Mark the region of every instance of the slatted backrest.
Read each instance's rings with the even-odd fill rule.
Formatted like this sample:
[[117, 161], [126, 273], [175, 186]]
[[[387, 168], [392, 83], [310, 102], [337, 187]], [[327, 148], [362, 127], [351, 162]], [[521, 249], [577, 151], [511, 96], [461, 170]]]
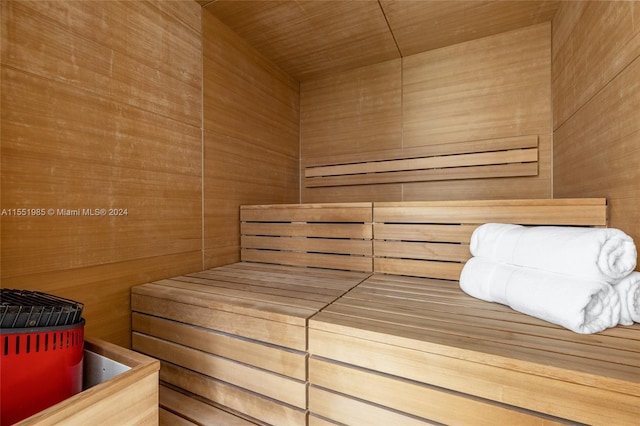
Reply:
[[340, 186], [447, 180], [525, 176], [534, 176], [538, 174], [538, 137], [534, 135], [501, 139], [437, 145], [415, 148], [379, 151], [367, 154], [361, 153], [305, 159], [304, 170], [304, 182], [306, 187]]
[[332, 203], [328, 204], [261, 205], [241, 206], [241, 261], [255, 262], [367, 272], [372, 272], [372, 203]]
[[416, 202], [374, 203], [374, 272], [378, 273], [458, 280], [464, 263], [471, 257], [469, 250], [470, 237], [476, 227], [484, 223], [497, 222], [527, 225], [555, 225], [605, 227], [607, 223], [606, 199], [563, 199]]

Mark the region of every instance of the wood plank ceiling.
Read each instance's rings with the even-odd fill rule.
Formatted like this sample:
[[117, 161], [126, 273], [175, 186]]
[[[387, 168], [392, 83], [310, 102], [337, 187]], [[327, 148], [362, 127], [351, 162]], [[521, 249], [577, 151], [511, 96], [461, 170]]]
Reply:
[[560, 1], [399, 0], [285, 0], [281, 1], [197, 0], [207, 10], [237, 33], [251, 45], [297, 80], [302, 81], [325, 74], [352, 69], [439, 48], [520, 28], [551, 20]]

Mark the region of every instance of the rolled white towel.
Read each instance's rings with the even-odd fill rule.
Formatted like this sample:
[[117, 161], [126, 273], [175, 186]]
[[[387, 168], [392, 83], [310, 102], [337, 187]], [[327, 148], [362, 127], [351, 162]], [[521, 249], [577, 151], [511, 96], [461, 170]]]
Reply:
[[473, 257], [465, 265], [460, 276], [460, 287], [469, 295], [487, 301], [496, 302], [507, 305], [515, 310], [564, 327], [581, 334], [596, 333], [618, 324], [620, 316], [620, 300], [617, 293], [612, 286], [602, 281], [588, 280], [532, 269], [497, 263], [483, 258]]
[[470, 241], [470, 252], [475, 256], [489, 258], [498, 262], [582, 277], [587, 279], [602, 280], [612, 284], [620, 280], [635, 269], [637, 260], [637, 250], [632, 238], [620, 230], [613, 228], [591, 228], [548, 226], [527, 227], [511, 224], [489, 223], [476, 228]]
[[621, 303], [620, 324], [625, 325], [631, 325], [635, 322], [640, 322], [640, 272], [632, 272], [632, 273], [613, 286], [619, 296]]

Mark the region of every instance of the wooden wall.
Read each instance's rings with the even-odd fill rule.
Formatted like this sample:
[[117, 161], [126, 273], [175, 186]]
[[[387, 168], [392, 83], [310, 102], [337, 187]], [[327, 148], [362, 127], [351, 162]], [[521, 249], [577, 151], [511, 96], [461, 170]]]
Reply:
[[563, 2], [553, 21], [553, 121], [554, 125], [553, 188], [555, 197], [607, 197], [610, 208], [610, 224], [630, 234], [636, 241], [640, 241], [640, 4], [636, 2]]
[[201, 9], [196, 1], [2, 1], [2, 101], [1, 287], [24, 288], [60, 295], [85, 303], [86, 333], [128, 347], [130, 343], [130, 286], [196, 271], [212, 265], [239, 259], [239, 203], [298, 202], [298, 86]]
[[467, 142], [497, 141], [516, 136], [536, 135], [539, 140], [539, 175], [531, 177], [456, 180], [333, 187], [302, 188], [302, 202], [385, 200], [409, 200], [538, 197], [551, 197], [551, 95], [550, 91], [551, 29], [548, 21], [542, 24], [406, 57], [367, 67], [301, 82], [301, 155], [303, 163], [313, 158], [347, 154], [371, 155], [382, 150], [408, 150]]
[[299, 152], [299, 84], [266, 60], [204, 8], [202, 12], [203, 18], [204, 76], [204, 266], [208, 268], [239, 260], [239, 204], [295, 203], [299, 201], [299, 178], [298, 174]]

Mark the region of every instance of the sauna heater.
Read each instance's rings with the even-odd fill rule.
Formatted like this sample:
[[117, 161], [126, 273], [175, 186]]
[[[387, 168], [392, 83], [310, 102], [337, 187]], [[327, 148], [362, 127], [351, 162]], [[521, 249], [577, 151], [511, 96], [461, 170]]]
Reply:
[[84, 346], [84, 320], [82, 316], [84, 304], [44, 293], [24, 290], [0, 289], [0, 389], [0, 425], [5, 426], [20, 421], [77, 393], [82, 390], [82, 381]]

